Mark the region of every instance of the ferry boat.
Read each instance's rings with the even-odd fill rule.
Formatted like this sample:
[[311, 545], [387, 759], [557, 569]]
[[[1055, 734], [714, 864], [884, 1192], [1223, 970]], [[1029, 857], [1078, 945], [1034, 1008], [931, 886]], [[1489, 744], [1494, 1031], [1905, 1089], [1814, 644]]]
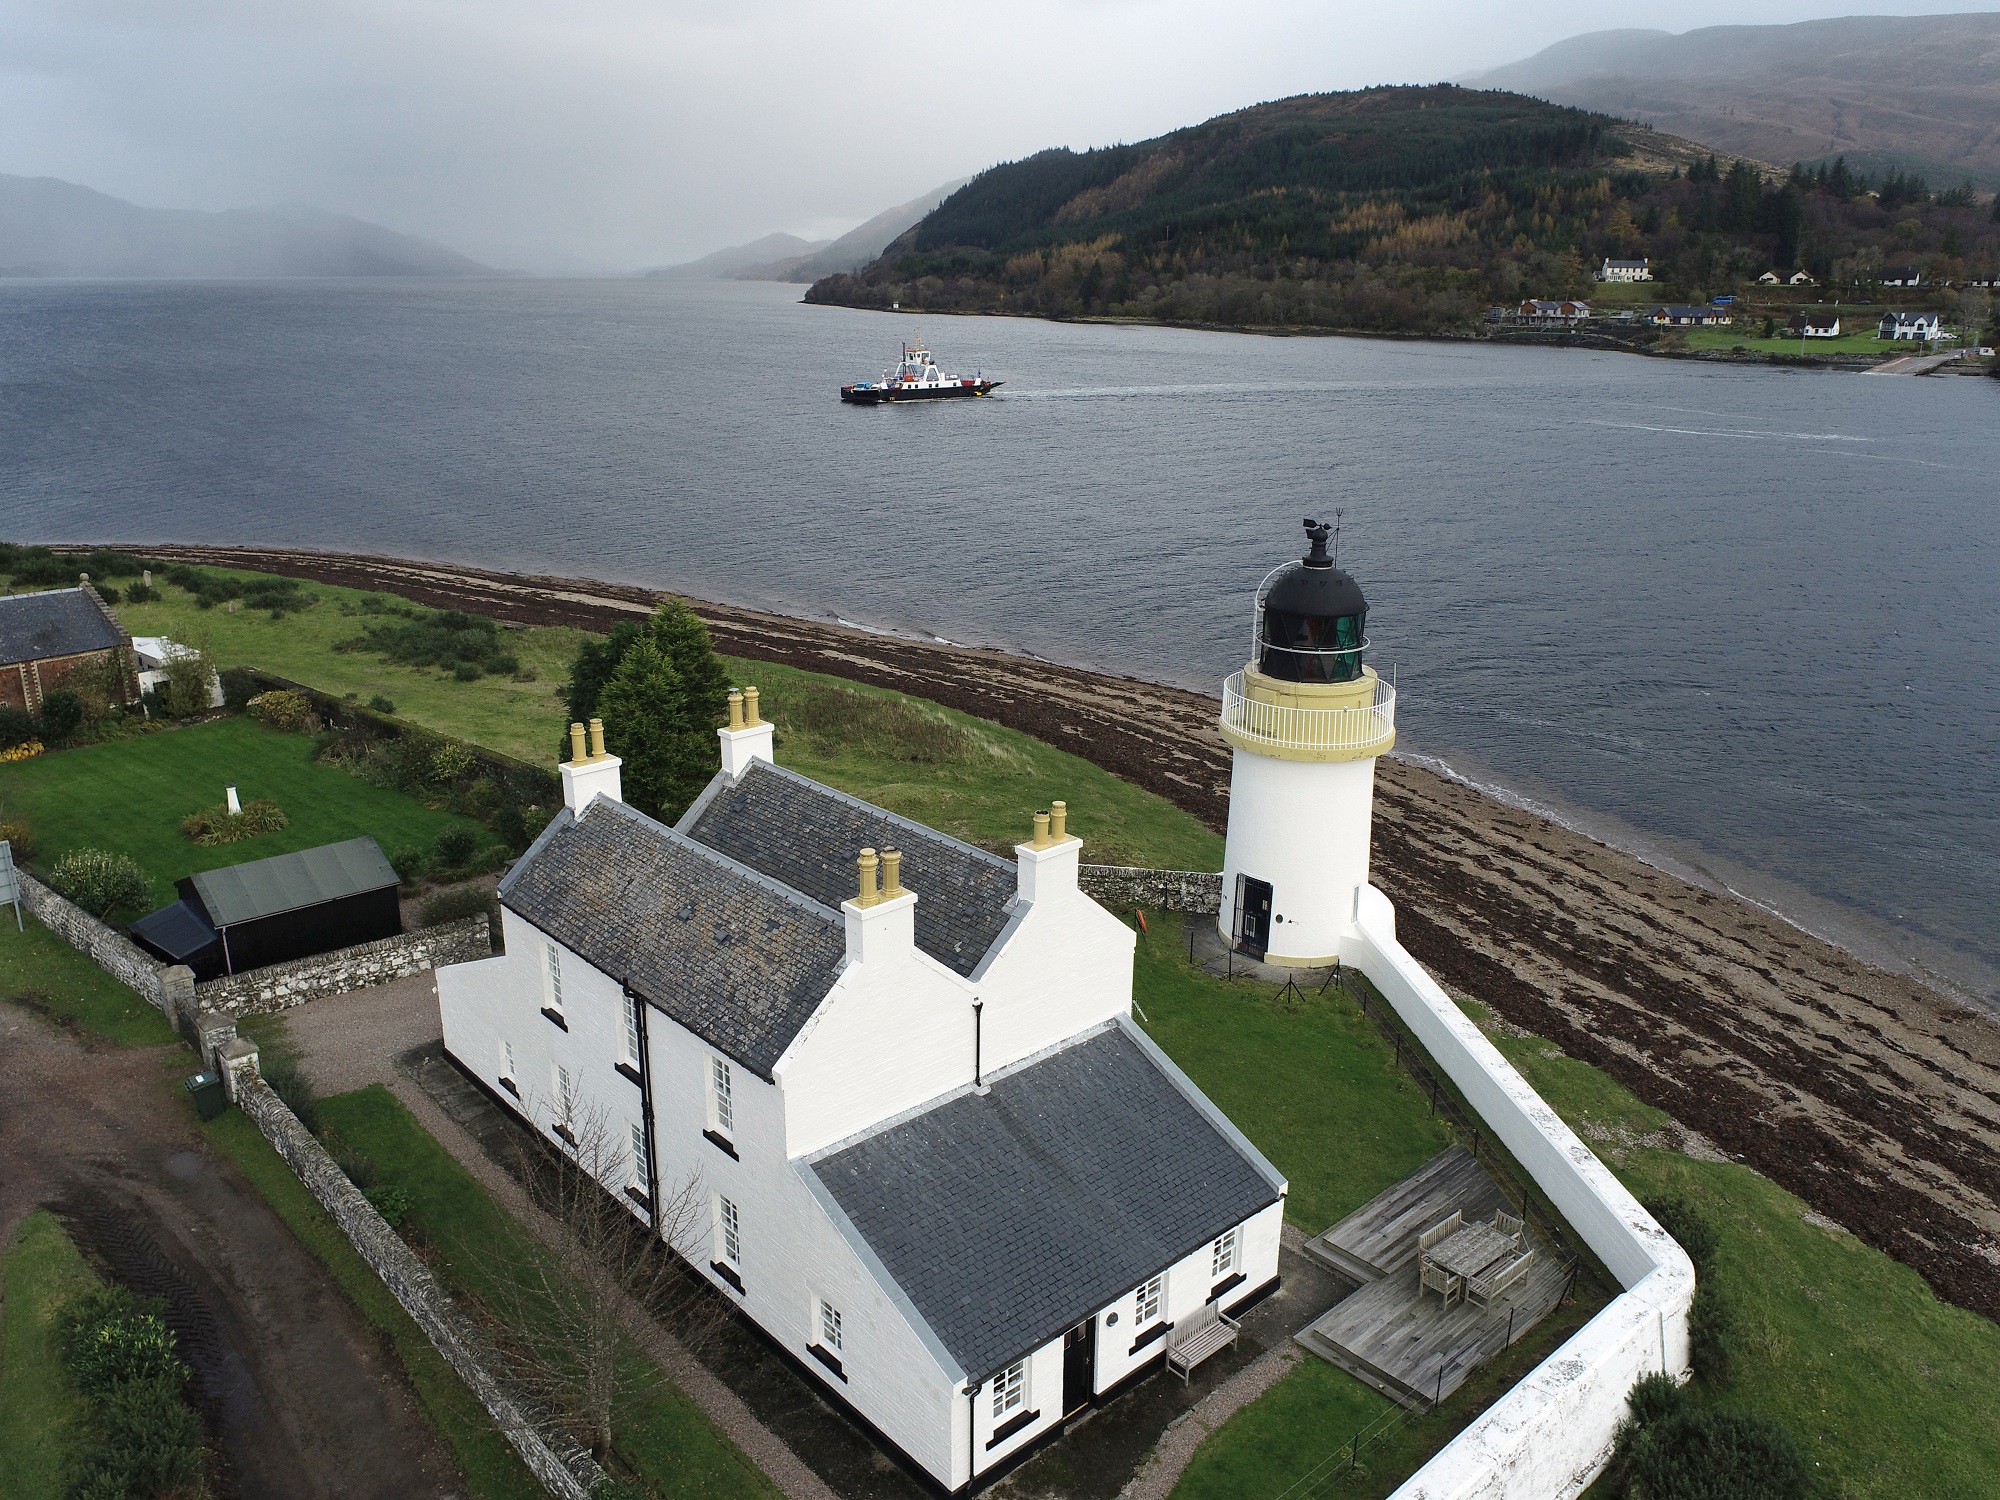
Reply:
[[840, 387], [841, 400], [856, 404], [879, 404], [906, 401], [986, 396], [1003, 382], [977, 377], [947, 376], [939, 369], [930, 351], [919, 344], [904, 343], [900, 363], [877, 381], [860, 381]]

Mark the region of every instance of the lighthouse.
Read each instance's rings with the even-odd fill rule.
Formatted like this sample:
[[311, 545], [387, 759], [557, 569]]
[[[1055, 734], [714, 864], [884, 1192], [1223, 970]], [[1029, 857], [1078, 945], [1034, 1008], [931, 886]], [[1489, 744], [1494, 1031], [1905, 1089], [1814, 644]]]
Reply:
[[1329, 555], [1330, 525], [1307, 518], [1308, 554], [1271, 572], [1257, 591], [1249, 661], [1225, 682], [1220, 728], [1233, 748], [1230, 805], [1218, 926], [1230, 946], [1260, 960], [1302, 968], [1331, 965], [1354, 928], [1359, 891], [1368, 883], [1375, 761], [1394, 745], [1395, 690], [1365, 664], [1367, 603], [1360, 587]]

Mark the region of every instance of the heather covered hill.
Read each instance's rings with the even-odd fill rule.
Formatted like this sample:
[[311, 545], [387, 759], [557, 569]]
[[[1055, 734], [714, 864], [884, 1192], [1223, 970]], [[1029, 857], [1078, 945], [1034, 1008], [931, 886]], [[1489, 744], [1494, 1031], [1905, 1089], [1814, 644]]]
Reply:
[[1588, 292], [1591, 270], [1603, 256], [1652, 258], [1663, 298], [1722, 292], [1773, 267], [1807, 266], [1824, 280], [1879, 281], [1883, 265], [1922, 260], [1937, 275], [2000, 258], [2000, 231], [1979, 195], [1937, 193], [1900, 175], [1878, 199], [1859, 176], [1789, 178], [1763, 163], [1716, 161], [1697, 147], [1607, 117], [1507, 93], [1442, 86], [1303, 96], [1232, 113], [1150, 141], [1081, 153], [1056, 149], [981, 173], [859, 272], [816, 282], [806, 300], [851, 305], [1228, 324], [1429, 331], [1476, 327], [1490, 304]]

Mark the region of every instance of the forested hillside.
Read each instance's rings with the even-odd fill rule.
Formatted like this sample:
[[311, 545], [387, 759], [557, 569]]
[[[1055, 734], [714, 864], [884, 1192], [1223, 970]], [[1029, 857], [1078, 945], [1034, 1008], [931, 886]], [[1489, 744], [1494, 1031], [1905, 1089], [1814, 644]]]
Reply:
[[1905, 176], [1877, 186], [1850, 172], [1784, 175], [1755, 163], [1729, 163], [1608, 117], [1501, 92], [1442, 86], [1303, 96], [1243, 110], [1150, 141], [1078, 153], [1061, 148], [991, 169], [954, 194], [863, 271], [816, 282], [806, 300], [848, 305], [1137, 318], [1244, 326], [1310, 326], [1416, 331], [1477, 327], [1490, 304], [1589, 292], [1592, 268], [1605, 256], [1651, 258], [1663, 297], [1692, 298], [1731, 289], [1770, 268], [1804, 266], [1826, 283], [1875, 285], [1884, 267], [1916, 262], [1937, 277], [2000, 264], [2000, 226], [1983, 196], [1961, 189], [1941, 193]]

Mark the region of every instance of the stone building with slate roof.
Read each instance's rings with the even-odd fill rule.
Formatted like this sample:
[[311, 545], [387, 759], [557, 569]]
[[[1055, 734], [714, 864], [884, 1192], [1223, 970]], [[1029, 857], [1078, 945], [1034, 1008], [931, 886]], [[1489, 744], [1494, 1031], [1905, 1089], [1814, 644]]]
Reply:
[[720, 734], [723, 768], [673, 828], [625, 806], [600, 726], [573, 729], [562, 810], [499, 887], [505, 954], [437, 973], [447, 1049], [503, 1103], [558, 1142], [586, 1112], [630, 1145], [605, 1183], [643, 1221], [698, 1179], [701, 1222], [661, 1232], [809, 1375], [904, 1459], [948, 1492], [986, 1481], [1087, 1409], [1162, 1366], [1176, 1321], [1239, 1308], [1275, 1287], [1286, 1181], [1131, 1021], [1133, 933], [1077, 887], [1080, 846], [1059, 810], [1005, 860], [778, 767], [752, 689]]
[[0, 703], [37, 714], [47, 693], [103, 684], [105, 662], [115, 662], [122, 667], [123, 698], [136, 697], [131, 638], [95, 589], [85, 582], [76, 587], [16, 595], [0, 595]]

